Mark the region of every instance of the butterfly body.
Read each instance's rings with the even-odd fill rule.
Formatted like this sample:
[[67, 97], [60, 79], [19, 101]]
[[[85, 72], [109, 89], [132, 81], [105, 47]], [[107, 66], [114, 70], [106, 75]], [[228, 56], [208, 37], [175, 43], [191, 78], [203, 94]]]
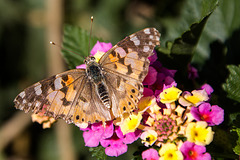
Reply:
[[146, 28], [127, 37], [119, 42], [103, 55], [97, 63], [94, 57], [90, 56], [85, 59], [86, 69], [74, 69], [61, 73], [38, 82], [22, 91], [14, 100], [16, 108], [26, 111], [24, 112], [33, 111], [34, 113], [43, 112], [47, 116], [54, 117], [55, 119], [62, 118], [68, 123], [74, 123], [77, 125], [84, 123], [93, 123], [99, 121], [105, 122], [117, 117], [121, 117], [125, 112], [131, 114], [137, 107], [137, 103], [142, 96], [143, 90], [142, 82], [147, 74], [149, 65], [150, 63], [148, 57], [153, 55], [153, 50], [155, 46], [160, 44], [159, 40], [160, 36], [159, 32], [154, 28]]
[[105, 80], [101, 66], [95, 61], [95, 57], [90, 56], [85, 59], [86, 69], [86, 73], [88, 78], [92, 84], [93, 85], [94, 85], [96, 89], [95, 91], [99, 97], [101, 101], [106, 108], [111, 108], [111, 100], [109, 96], [108, 89], [105, 83]]

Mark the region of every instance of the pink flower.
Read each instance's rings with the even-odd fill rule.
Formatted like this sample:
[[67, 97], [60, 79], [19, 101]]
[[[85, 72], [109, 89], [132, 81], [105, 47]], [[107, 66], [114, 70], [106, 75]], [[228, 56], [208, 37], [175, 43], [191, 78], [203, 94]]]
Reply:
[[148, 73], [143, 82], [143, 85], [152, 85], [156, 82], [157, 78], [157, 74], [158, 74], [155, 68], [154, 68], [150, 66], [149, 69]]
[[210, 127], [211, 126], [218, 125], [222, 123], [224, 119], [224, 111], [223, 109], [216, 105], [211, 106], [211, 104], [207, 103], [203, 103], [197, 107], [192, 107], [191, 109], [191, 113], [196, 120], [199, 121], [206, 121]]
[[101, 140], [101, 144], [104, 148], [105, 146], [105, 151], [106, 155], [110, 156], [114, 156], [116, 157], [127, 152], [128, 147], [127, 146], [124, 142], [123, 144], [123, 140], [118, 137], [116, 133], [114, 133], [112, 137], [108, 139], [105, 139]]
[[128, 133], [124, 135], [123, 134], [119, 126], [115, 126], [115, 129], [113, 134], [110, 138], [104, 139], [103, 138], [100, 142], [102, 146], [106, 148], [105, 151], [106, 155], [110, 156], [114, 156], [116, 157], [126, 152], [127, 152], [127, 144], [133, 143], [133, 142], [137, 140], [140, 136], [141, 131], [140, 130], [136, 130], [135, 132]]
[[106, 52], [110, 49], [112, 48], [112, 44], [110, 43], [101, 42], [97, 41], [97, 42], [92, 49], [90, 53], [92, 53], [90, 54], [94, 56], [98, 51], [106, 53], [104, 52]]
[[212, 87], [208, 84], [203, 84], [205, 85], [202, 85], [200, 89], [205, 89], [205, 90], [207, 93], [209, 97], [213, 91], [214, 91]]
[[[91, 54], [89, 55], [93, 56], [98, 52], [102, 52], [104, 53], [108, 51], [108, 50], [112, 48], [112, 44], [110, 43], [101, 42], [97, 41], [97, 42], [94, 46], [90, 52]], [[81, 65], [75, 67], [78, 69], [85, 69], [86, 67], [86, 65], [85, 64], [81, 64]]]
[[188, 67], [188, 78], [192, 80], [193, 80], [199, 77], [198, 72], [198, 70], [196, 68], [189, 64]]
[[[153, 56], [149, 57], [150, 63], [149, 69], [148, 73], [143, 82], [144, 86], [145, 84], [144, 92], [144, 96], [156, 95], [154, 96], [156, 97], [162, 92], [164, 84], [166, 86], [171, 85], [174, 83], [176, 84], [174, 79], [173, 79], [176, 72], [176, 70], [170, 70], [162, 66], [162, 64], [158, 61], [157, 60], [157, 55], [156, 52]], [[150, 91], [151, 90], [153, 91]]]
[[154, 93], [151, 89], [144, 87], [143, 94], [144, 97], [152, 96]]
[[142, 159], [145, 160], [159, 160], [159, 158], [158, 151], [152, 148], [151, 148], [149, 149], [148, 149], [142, 152]]
[[150, 60], [150, 64], [152, 64], [158, 59], [156, 51], [154, 49], [153, 53], [155, 53], [151, 56], [147, 58]]
[[79, 128], [84, 131], [83, 133], [84, 143], [85, 141], [85, 146], [92, 147], [97, 147], [99, 144], [100, 140], [111, 137], [113, 135], [113, 131], [114, 127], [112, 121], [108, 121], [104, 129], [102, 122], [96, 123], [90, 125], [85, 129]]
[[184, 157], [184, 160], [211, 160], [211, 156], [210, 154], [206, 152], [206, 148], [203, 146], [197, 145], [188, 141], [187, 141], [183, 143], [180, 149], [180, 150], [182, 153]]
[[124, 135], [123, 134], [119, 126], [114, 126], [111, 120], [106, 123], [105, 129], [101, 122], [92, 124], [91, 124], [86, 128], [85, 129], [81, 128], [80, 129], [84, 131], [83, 133], [84, 143], [85, 141], [85, 146], [92, 147], [97, 147], [100, 143], [104, 148], [105, 146], [105, 151], [106, 155], [111, 156], [116, 156], [116, 157], [126, 152], [127, 152], [127, 144], [130, 144], [137, 140], [140, 136], [141, 130], [137, 130], [134, 132], [128, 133]]
[[75, 67], [78, 69], [86, 69], [86, 65], [85, 64], [81, 64], [81, 65]]

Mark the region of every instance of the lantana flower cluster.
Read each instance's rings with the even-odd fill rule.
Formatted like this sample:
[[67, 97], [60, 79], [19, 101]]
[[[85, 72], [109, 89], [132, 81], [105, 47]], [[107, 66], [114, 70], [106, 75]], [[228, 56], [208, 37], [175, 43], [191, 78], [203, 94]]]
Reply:
[[[210, 144], [212, 142], [214, 135], [214, 131], [212, 130], [212, 126], [221, 124], [224, 119], [224, 110], [217, 105], [212, 105], [209, 103], [213, 90], [211, 86], [206, 84], [199, 88], [190, 92], [180, 90], [177, 86], [177, 82], [175, 82], [174, 77], [176, 70], [170, 70], [162, 66], [158, 59], [156, 52], [153, 56], [149, 57], [150, 63], [148, 74], [143, 82], [144, 88], [143, 96], [138, 103], [138, 110], [127, 116], [122, 116], [125, 118], [117, 121], [109, 121], [104, 124], [101, 122], [90, 124], [85, 128], [79, 128], [83, 131], [83, 135], [85, 146], [92, 147], [96, 147], [100, 145], [104, 147], [106, 155], [111, 156], [118, 156], [127, 152], [128, 145], [139, 139], [148, 149], [144, 150], [141, 155], [143, 160], [198, 160], [202, 159], [207, 160], [211, 160], [211, 156], [206, 150], [205, 146]], [[112, 43], [97, 42], [91, 51], [91, 55], [98, 61], [102, 55], [112, 47]], [[189, 80], [198, 77], [197, 70], [189, 65]], [[77, 68], [84, 68], [87, 66], [83, 65], [77, 66]]]

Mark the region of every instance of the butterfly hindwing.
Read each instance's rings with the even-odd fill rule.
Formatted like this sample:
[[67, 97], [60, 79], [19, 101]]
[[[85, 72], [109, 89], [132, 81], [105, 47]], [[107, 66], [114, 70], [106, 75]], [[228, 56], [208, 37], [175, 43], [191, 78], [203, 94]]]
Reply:
[[113, 74], [107, 73], [105, 74], [106, 78], [106, 84], [108, 85], [109, 91], [110, 96], [111, 94], [112, 106], [112, 112], [115, 117], [121, 117], [124, 112], [130, 113], [135, 109], [137, 109], [137, 104], [139, 100], [142, 96], [143, 88], [142, 83], [125, 79], [126, 78]]
[[78, 96], [73, 116], [74, 122], [75, 124], [79, 124], [84, 122], [87, 123], [94, 123], [94, 122], [111, 120], [111, 118], [112, 118], [108, 109], [103, 105], [98, 96], [96, 92], [95, 85], [94, 85], [87, 79], [85, 79], [83, 85], [81, 93]]
[[111, 97], [112, 101], [117, 102], [113, 104], [112, 109], [114, 116], [120, 116], [124, 112], [130, 112], [135, 109], [139, 100], [142, 96], [143, 88], [142, 82], [147, 74], [148, 73], [149, 63], [148, 57], [153, 55], [153, 51], [154, 47], [160, 43], [159, 41], [160, 35], [158, 31], [154, 28], [146, 28], [127, 37], [118, 43], [111, 49], [107, 53], [103, 55], [99, 62], [101, 64], [106, 76], [106, 82], [107, 80], [112, 91]]

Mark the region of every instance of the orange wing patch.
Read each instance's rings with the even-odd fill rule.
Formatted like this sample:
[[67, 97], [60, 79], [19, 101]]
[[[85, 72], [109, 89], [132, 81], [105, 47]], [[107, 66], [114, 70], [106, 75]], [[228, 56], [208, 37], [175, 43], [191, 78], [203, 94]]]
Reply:
[[74, 80], [74, 78], [70, 75], [65, 75], [67, 76], [63, 77], [62, 78], [63, 81], [61, 82], [65, 83], [66, 87], [67, 86], [73, 82]]
[[111, 62], [115, 62], [119, 60], [116, 56], [115, 58], [112, 54], [109, 54], [109, 57]]

